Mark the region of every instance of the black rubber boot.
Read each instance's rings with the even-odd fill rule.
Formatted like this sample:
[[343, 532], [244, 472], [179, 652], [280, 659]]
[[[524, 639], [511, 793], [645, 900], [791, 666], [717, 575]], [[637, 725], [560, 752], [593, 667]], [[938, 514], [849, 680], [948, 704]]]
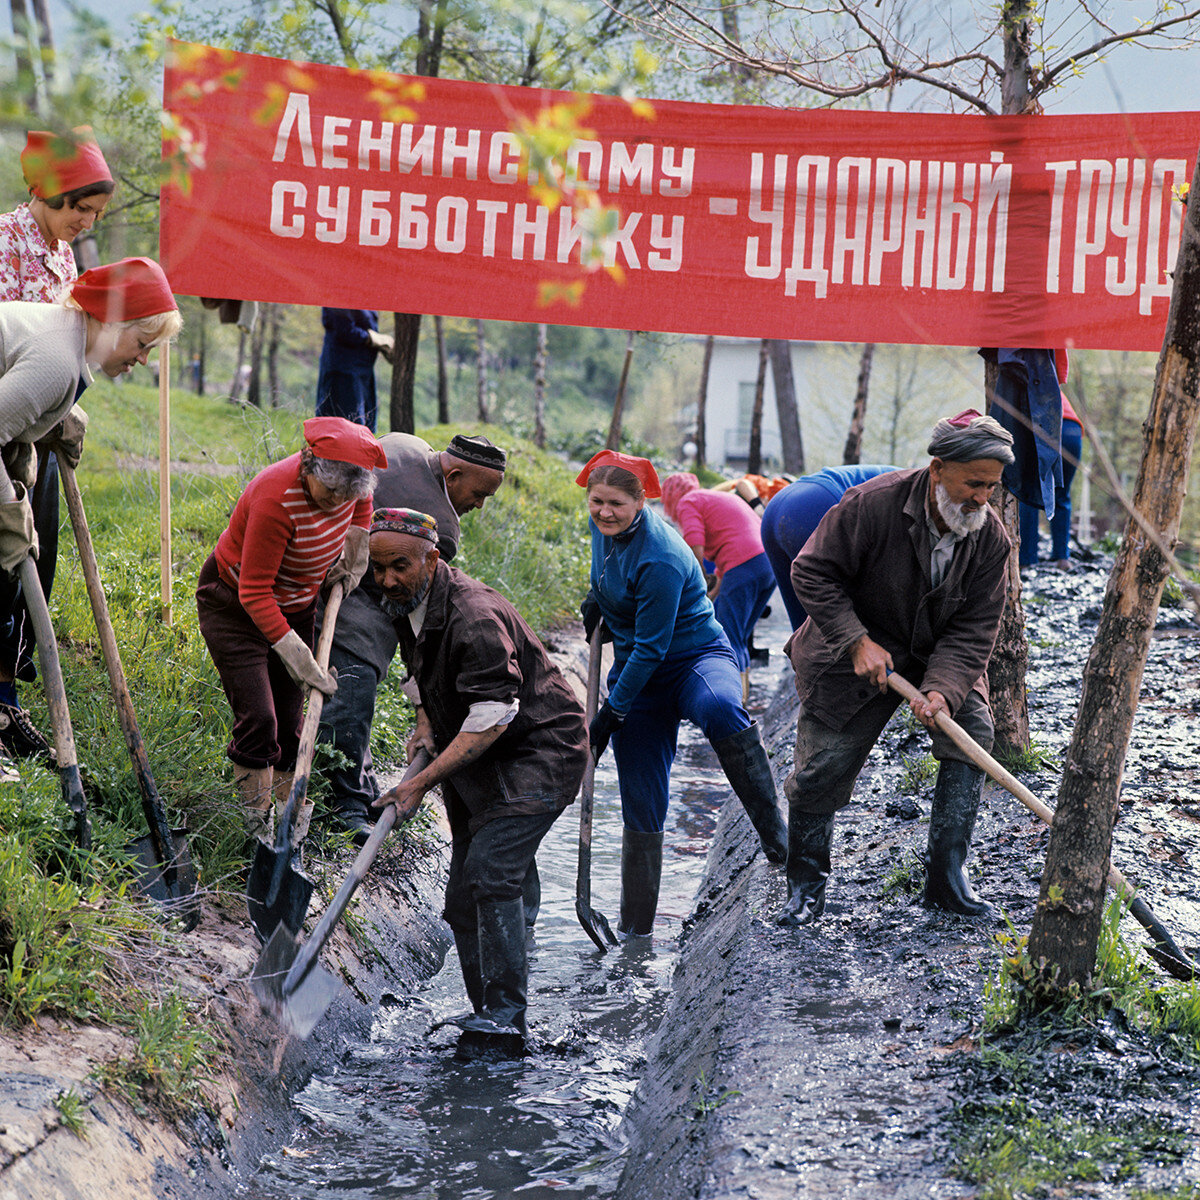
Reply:
[[729, 782], [749, 816], [768, 860], [774, 863], [785, 863], [788, 855], [787, 830], [780, 813], [775, 783], [765, 749], [762, 744], [757, 723], [752, 723], [748, 728], [712, 744]]
[[527, 930], [532, 933], [540, 909], [541, 899], [541, 885], [536, 860], [531, 860], [529, 867], [523, 882], [524, 919]]
[[956, 760], [944, 760], [940, 764], [932, 802], [927, 859], [927, 872], [924, 899], [925, 905], [969, 916], [984, 916], [991, 912], [991, 906], [976, 895], [972, 888], [964, 866], [970, 846], [981, 797], [984, 775], [978, 768]]
[[478, 930], [461, 931], [456, 929], [453, 932], [460, 963], [460, 967], [468, 997], [473, 1009], [477, 1014], [482, 1009], [484, 992], [480, 963]]
[[652, 931], [661, 881], [663, 832], [642, 832], [623, 828], [621, 864], [621, 895], [618, 934], [623, 937], [648, 937]]
[[509, 901], [485, 901], [477, 904], [479, 965], [482, 988], [482, 1003], [475, 1014], [456, 1020], [464, 1032], [457, 1049], [459, 1057], [480, 1057], [482, 1051], [489, 1056], [516, 1057], [525, 1052], [527, 985], [526, 932], [522, 898]]
[[374, 829], [374, 816], [363, 803], [348, 802], [334, 810], [333, 819], [336, 827], [350, 834], [354, 845], [358, 847], [365, 845]]
[[789, 897], [776, 922], [782, 926], [799, 926], [809, 923], [822, 915], [825, 908], [825, 890], [831, 864], [830, 857], [834, 820], [833, 815], [798, 812], [793, 805], [789, 812], [789, 850], [786, 872]]

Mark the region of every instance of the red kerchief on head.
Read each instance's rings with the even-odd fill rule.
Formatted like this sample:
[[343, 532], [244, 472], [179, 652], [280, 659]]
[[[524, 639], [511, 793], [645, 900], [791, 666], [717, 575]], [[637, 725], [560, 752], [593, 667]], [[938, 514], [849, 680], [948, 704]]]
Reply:
[[364, 468], [387, 467], [387, 457], [375, 436], [364, 426], [337, 416], [311, 417], [303, 423], [304, 434], [306, 443], [315, 455], [320, 458], [347, 463]]
[[647, 459], [606, 449], [593, 456], [578, 475], [576, 481], [579, 486], [587, 488], [589, 475], [597, 468], [603, 466], [614, 466], [622, 468], [637, 477], [642, 484], [646, 498], [654, 499], [661, 496], [661, 487], [654, 465]]
[[106, 162], [89, 126], [80, 126], [70, 133], [55, 133], [44, 131], [29, 131], [27, 143], [20, 156], [23, 173], [33, 195], [41, 199], [46, 199], [93, 184], [113, 181]]
[[165, 274], [157, 263], [147, 258], [135, 257], [90, 269], [80, 276], [71, 289], [71, 295], [86, 313], [103, 323], [137, 320], [177, 310], [177, 306]]

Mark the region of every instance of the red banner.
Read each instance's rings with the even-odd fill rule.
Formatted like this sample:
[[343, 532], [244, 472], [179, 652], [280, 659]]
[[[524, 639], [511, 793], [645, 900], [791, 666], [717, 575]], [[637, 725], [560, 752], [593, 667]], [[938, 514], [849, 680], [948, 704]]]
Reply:
[[[642, 102], [307, 65], [175, 43], [165, 78], [166, 155], [176, 177], [162, 192], [161, 256], [178, 294], [616, 328], [828, 341], [1159, 350], [1200, 126], [1196, 113], [1019, 118], [792, 110], [674, 102]], [[565, 125], [570, 149], [529, 174], [514, 129]], [[573, 204], [545, 186], [558, 161], [576, 185]]]

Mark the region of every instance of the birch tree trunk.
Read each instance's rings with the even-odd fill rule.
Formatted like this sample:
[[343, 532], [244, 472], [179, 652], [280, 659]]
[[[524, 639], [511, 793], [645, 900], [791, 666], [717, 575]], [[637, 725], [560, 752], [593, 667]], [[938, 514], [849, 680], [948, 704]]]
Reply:
[[766, 372], [770, 348], [768, 339], [763, 339], [760, 344], [759, 358], [749, 436], [748, 456], [746, 470], [748, 474], [760, 474], [762, 467], [762, 427]]
[[694, 440], [696, 448], [694, 465], [697, 469], [706, 467], [706, 412], [709, 381], [715, 338], [711, 334], [706, 337], [697, 399], [696, 422]]
[[805, 471], [804, 450], [794, 380], [790, 342], [782, 339], [771, 339], [770, 344], [770, 354], [781, 442], [783, 469], [787, 474], [802, 475]]
[[[1089, 987], [1095, 963], [1105, 899], [1105, 883], [1125, 759], [1157, 609], [1168, 570], [1164, 555], [1141, 523], [1130, 518], [1107, 588], [1097, 633], [1084, 674], [1081, 704], [1067, 755], [1041, 883], [1041, 891], [1030, 934], [1029, 951], [1048, 987], [1063, 990], [1073, 983]], [[1168, 549], [1175, 546], [1200, 408], [1200, 208], [1194, 201], [1186, 215], [1163, 348], [1158, 365], [1149, 415], [1143, 427], [1143, 452], [1133, 501], [1135, 509]], [[1200, 197], [1200, 159], [1189, 194]]]
[[862, 442], [875, 344], [868, 343], [864, 345], [860, 360], [860, 368], [857, 380], [853, 411], [846, 441], [843, 452], [843, 464], [856, 465], [861, 463]]
[[546, 444], [545, 413], [545, 396], [548, 349], [548, 331], [545, 323], [538, 323], [537, 328], [537, 338], [534, 365], [534, 443], [540, 449], [544, 449]]

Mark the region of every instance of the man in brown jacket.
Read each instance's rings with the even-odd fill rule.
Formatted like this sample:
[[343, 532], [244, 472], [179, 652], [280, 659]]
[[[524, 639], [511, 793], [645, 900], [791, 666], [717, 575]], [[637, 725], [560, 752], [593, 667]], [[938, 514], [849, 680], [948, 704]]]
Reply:
[[419, 691], [416, 726], [407, 746], [410, 760], [420, 746], [434, 756], [429, 766], [384, 794], [376, 805], [395, 804], [401, 817], [413, 811], [432, 787], [440, 785], [451, 828], [452, 850], [444, 914], [453, 931], [472, 1012], [452, 1021], [464, 1030], [463, 1054], [483, 1048], [519, 1053], [526, 1035], [527, 960], [523, 886], [540, 842], [562, 810], [575, 799], [590, 751], [583, 707], [530, 628], [506, 598], [439, 559], [436, 524], [430, 516], [407, 509], [375, 509], [370, 538], [371, 567], [396, 630], [401, 654]]
[[1005, 603], [1005, 572], [1010, 543], [999, 519], [987, 502], [1006, 464], [1013, 462], [1012, 437], [995, 420], [971, 411], [937, 422], [929, 447], [929, 467], [886, 474], [851, 489], [825, 517], [792, 565], [791, 582], [809, 617], [787, 644], [801, 701], [794, 766], [784, 786], [789, 803], [788, 899], [779, 923], [800, 926], [824, 911], [834, 813], [849, 802], [857, 775], [900, 699], [887, 689], [887, 673], [894, 669], [915, 682], [923, 695], [911, 705], [915, 716], [931, 730], [933, 754], [940, 764], [931, 810], [925, 904], [968, 915], [985, 915], [991, 908], [975, 895], [964, 868], [980, 800], [983, 776], [934, 725], [938, 712], [949, 713], [987, 750], [995, 732], [988, 705], [985, 674]]

